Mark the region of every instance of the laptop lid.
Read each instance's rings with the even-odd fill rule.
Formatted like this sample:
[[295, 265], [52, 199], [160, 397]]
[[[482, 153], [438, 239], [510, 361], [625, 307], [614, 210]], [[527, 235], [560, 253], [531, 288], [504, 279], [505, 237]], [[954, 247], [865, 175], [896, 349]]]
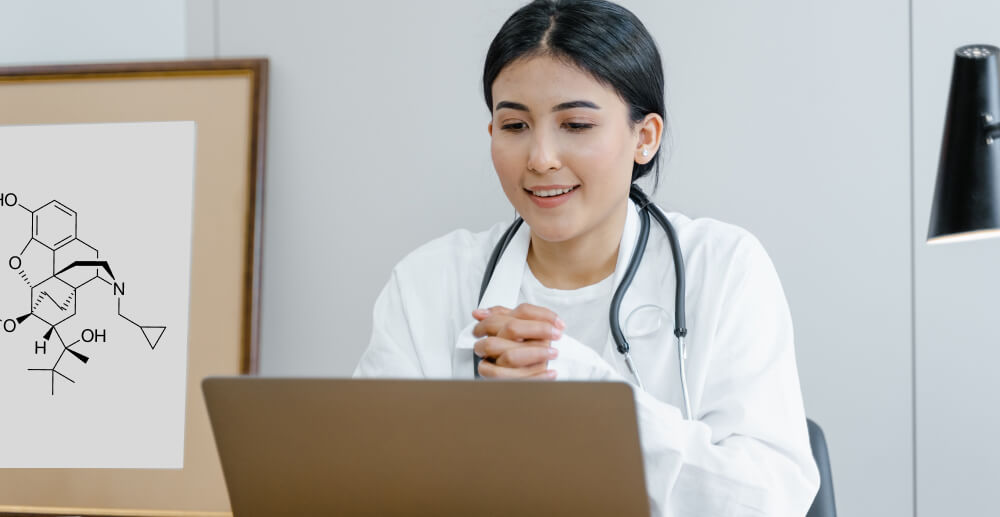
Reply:
[[498, 515], [648, 516], [649, 512], [632, 390], [625, 383], [312, 379], [237, 377], [204, 379], [203, 388], [235, 517], [262, 515], [360, 515], [385, 516]]

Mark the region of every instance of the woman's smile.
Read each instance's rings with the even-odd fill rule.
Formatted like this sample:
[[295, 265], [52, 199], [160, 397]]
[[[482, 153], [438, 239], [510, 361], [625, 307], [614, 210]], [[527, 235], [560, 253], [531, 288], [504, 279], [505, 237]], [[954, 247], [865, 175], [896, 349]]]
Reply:
[[580, 185], [571, 186], [559, 185], [547, 185], [543, 186], [526, 188], [525, 192], [539, 208], [553, 208], [563, 204], [579, 189]]

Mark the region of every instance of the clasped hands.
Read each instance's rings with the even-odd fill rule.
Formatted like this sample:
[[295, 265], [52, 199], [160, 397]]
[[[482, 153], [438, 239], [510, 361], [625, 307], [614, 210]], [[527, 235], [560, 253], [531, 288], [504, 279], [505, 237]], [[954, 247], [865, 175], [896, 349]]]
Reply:
[[554, 380], [557, 372], [548, 368], [548, 361], [558, 357], [558, 349], [551, 346], [551, 342], [559, 339], [566, 325], [552, 310], [529, 304], [522, 304], [513, 309], [500, 306], [474, 310], [472, 314], [478, 323], [473, 330], [474, 337], [481, 338], [474, 344], [474, 353], [483, 359], [478, 366], [479, 376], [491, 378]]

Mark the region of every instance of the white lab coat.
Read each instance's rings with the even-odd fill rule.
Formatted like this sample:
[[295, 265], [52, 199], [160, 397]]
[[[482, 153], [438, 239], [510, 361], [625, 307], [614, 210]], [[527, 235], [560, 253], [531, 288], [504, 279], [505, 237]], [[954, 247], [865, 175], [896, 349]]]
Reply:
[[[676, 342], [673, 337], [675, 275], [669, 239], [651, 217], [650, 235], [644, 258], [621, 307], [621, 322], [640, 304], [657, 304], [670, 315], [657, 335], [630, 339], [631, 351], [646, 391], [634, 388], [650, 506], [654, 516], [804, 516], [819, 487], [818, 471], [811, 454], [795, 358], [792, 323], [784, 294], [773, 265], [759, 241], [746, 230], [711, 219], [691, 219], [677, 213], [666, 214], [677, 232], [686, 267], [687, 380], [694, 421], [683, 420]], [[477, 304], [481, 281], [490, 253], [508, 224], [500, 223], [480, 234], [458, 229], [413, 251], [398, 264], [374, 305], [372, 339], [354, 373], [358, 377], [473, 378], [474, 307], [516, 306], [530, 240], [528, 224], [522, 225], [499, 262], [481, 304]], [[560, 357], [550, 363], [560, 380], [633, 380], [609, 333], [602, 355], [574, 339], [569, 328], [553, 345], [560, 349]], [[635, 246], [639, 224], [635, 205], [630, 201], [614, 281], [617, 288]]]

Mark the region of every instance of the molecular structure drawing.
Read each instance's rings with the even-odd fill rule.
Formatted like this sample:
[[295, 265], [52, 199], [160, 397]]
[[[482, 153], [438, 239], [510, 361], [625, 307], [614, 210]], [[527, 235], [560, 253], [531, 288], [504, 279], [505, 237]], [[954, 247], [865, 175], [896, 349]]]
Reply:
[[142, 325], [122, 313], [122, 299], [125, 295], [125, 283], [116, 278], [108, 261], [101, 259], [99, 250], [78, 237], [77, 213], [60, 201], [52, 200], [34, 211], [17, 202], [15, 193], [0, 193], [0, 207], [19, 207], [31, 214], [30, 238], [20, 253], [9, 258], [8, 267], [23, 281], [30, 296], [26, 314], [10, 319], [0, 318], [3, 331], [12, 333], [30, 318], [35, 318], [45, 325], [46, 331], [34, 343], [34, 356], [55, 357], [50, 368], [27, 368], [28, 372], [48, 373], [51, 378], [50, 394], [54, 396], [57, 376], [75, 385], [76, 381], [59, 370], [62, 360], [77, 360], [86, 365], [91, 358], [73, 348], [80, 343], [107, 342], [107, 329], [84, 328], [78, 339], [68, 342], [59, 329], [77, 315], [77, 297], [82, 290], [106, 289], [117, 299], [117, 316], [135, 326], [141, 333], [151, 350], [155, 350], [165, 331], [166, 326]]

